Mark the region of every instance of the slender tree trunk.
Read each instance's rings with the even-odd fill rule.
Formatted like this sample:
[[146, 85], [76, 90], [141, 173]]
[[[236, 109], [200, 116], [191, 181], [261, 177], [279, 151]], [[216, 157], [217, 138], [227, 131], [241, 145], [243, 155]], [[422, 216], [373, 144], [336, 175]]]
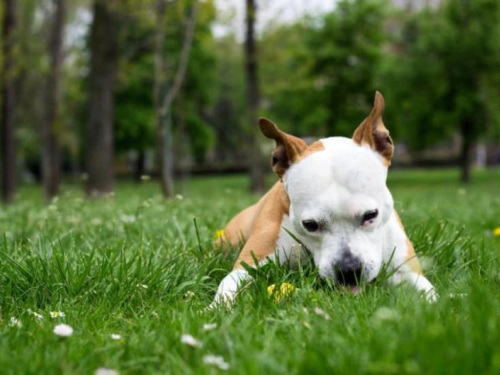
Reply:
[[258, 61], [257, 48], [255, 38], [256, 6], [256, 0], [246, 0], [246, 28], [245, 55], [247, 102], [248, 122], [251, 126], [250, 136], [248, 148], [248, 158], [250, 177], [250, 190], [255, 193], [260, 193], [264, 191], [265, 187], [265, 174], [262, 160], [262, 156], [258, 140], [259, 132], [258, 134], [257, 120], [260, 97], [260, 93], [258, 79]]
[[142, 148], [141, 150], [138, 150], [137, 158], [135, 162], [135, 180], [136, 182], [141, 183], [142, 181], [142, 177], [145, 173], [145, 152]]
[[61, 168], [61, 152], [59, 140], [60, 127], [59, 104], [61, 97], [61, 88], [63, 57], [62, 51], [64, 22], [66, 11], [66, 0], [55, 0], [56, 7], [51, 38], [49, 47], [51, 59], [50, 71], [47, 80], [47, 86], [45, 102], [45, 115], [42, 132], [43, 141], [42, 150], [42, 174], [45, 197], [48, 202], [59, 193], [59, 189]]
[[160, 183], [163, 196], [168, 198], [173, 196], [173, 176], [170, 172], [169, 163], [171, 159], [171, 151], [169, 148], [171, 133], [171, 124], [169, 120], [169, 113], [165, 113], [161, 111], [163, 94], [166, 88], [166, 73], [164, 67], [164, 63], [163, 54], [165, 38], [165, 30], [166, 0], [157, 0], [156, 19], [155, 52], [155, 69], [154, 92], [156, 119], [156, 149], [158, 158]]
[[167, 0], [157, 0], [156, 19], [155, 62], [155, 79], [154, 90], [156, 121], [156, 130], [157, 152], [159, 164], [159, 172], [163, 196], [166, 198], [172, 197], [174, 193], [173, 188], [173, 173], [174, 165], [173, 160], [172, 119], [171, 109], [173, 101], [177, 95], [182, 86], [185, 75], [194, 34], [199, 5], [197, 0], [193, 1], [193, 7], [190, 16], [188, 20], [178, 68], [175, 76], [171, 85], [168, 84], [164, 68], [164, 56], [166, 1]]
[[117, 24], [118, 20], [114, 8], [118, 5], [117, 0], [94, 0], [94, 19], [92, 25], [90, 40], [91, 57], [89, 126], [87, 138], [87, 166], [88, 178], [86, 191], [88, 195], [106, 195], [112, 193], [114, 188], [113, 159], [114, 150], [113, 143], [113, 130], [114, 90], [118, 62], [117, 39]]
[[472, 154], [472, 149], [474, 142], [473, 138], [471, 133], [472, 125], [470, 121], [464, 121], [461, 125], [462, 144], [461, 151], [460, 159], [461, 177], [461, 183], [467, 183], [471, 182]]
[[15, 20], [15, 4], [16, 0], [3, 0], [3, 12], [4, 10], [2, 37], [3, 41], [3, 62], [2, 73], [3, 77], [2, 88], [1, 131], [0, 129], [1, 145], [1, 171], [2, 199], [4, 203], [10, 203], [14, 198], [16, 187], [16, 148], [15, 135], [14, 112], [15, 107], [14, 86], [14, 61], [13, 52]]

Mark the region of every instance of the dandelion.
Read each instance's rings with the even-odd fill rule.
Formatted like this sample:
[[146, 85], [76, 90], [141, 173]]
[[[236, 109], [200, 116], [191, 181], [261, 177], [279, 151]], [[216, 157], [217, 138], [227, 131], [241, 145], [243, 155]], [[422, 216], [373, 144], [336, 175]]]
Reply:
[[289, 297], [295, 290], [296, 288], [292, 284], [286, 283], [282, 283], [277, 291], [276, 284], [271, 284], [273, 285], [268, 286], [267, 291], [269, 296], [274, 296], [274, 301], [278, 303], [281, 299]]
[[18, 328], [22, 327], [22, 322], [20, 321], [15, 317], [11, 317], [10, 319], [9, 326], [12, 327], [18, 327]]
[[202, 359], [205, 364], [210, 365], [217, 366], [219, 369], [224, 370], [228, 370], [230, 366], [229, 365], [224, 359], [222, 356], [218, 356], [210, 354], [206, 355], [202, 358]]
[[51, 311], [50, 314], [51, 318], [65, 317], [65, 313], [61, 311]]
[[493, 235], [496, 236], [500, 236], [500, 227], [498, 227], [493, 230]]
[[326, 320], [330, 320], [330, 315], [326, 312], [320, 308], [315, 306], [314, 311], [317, 315], [321, 316]]
[[225, 230], [223, 229], [219, 229], [221, 230], [217, 230], [215, 233], [215, 238], [218, 239], [224, 236], [225, 232]]
[[113, 369], [107, 368], [101, 367], [103, 368], [98, 368], [94, 373], [94, 375], [119, 375], [119, 372]]
[[192, 335], [188, 334], [183, 334], [181, 337], [181, 342], [186, 345], [194, 347], [202, 347], [202, 343], [198, 340], [193, 337]]
[[217, 324], [215, 323], [211, 323], [213, 324], [204, 324], [203, 326], [203, 330], [205, 331], [209, 331], [213, 330], [217, 328]]
[[120, 334], [116, 334], [114, 333], [109, 336], [112, 338], [112, 339], [117, 341], [122, 339], [122, 336]]
[[55, 326], [53, 330], [54, 334], [61, 337], [69, 337], [73, 335], [73, 328], [70, 326], [66, 324], [59, 324]]

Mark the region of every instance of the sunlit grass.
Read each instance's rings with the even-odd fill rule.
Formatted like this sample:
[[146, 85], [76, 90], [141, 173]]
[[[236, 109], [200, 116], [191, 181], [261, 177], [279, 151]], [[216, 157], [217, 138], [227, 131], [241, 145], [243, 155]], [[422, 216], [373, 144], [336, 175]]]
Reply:
[[[437, 303], [429, 304], [410, 288], [389, 288], [378, 282], [356, 297], [336, 292], [319, 284], [314, 270], [307, 267], [292, 271], [271, 264], [258, 272], [256, 279], [241, 295], [233, 310], [203, 311], [212, 299], [219, 281], [231, 268], [237, 253], [219, 253], [213, 246], [216, 231], [222, 228], [230, 217], [257, 199], [246, 193], [246, 180], [242, 177], [196, 178], [179, 186], [181, 196], [167, 202], [160, 199], [158, 186], [151, 181], [140, 186], [120, 183], [114, 197], [96, 201], [85, 201], [79, 186], [67, 186], [63, 195], [50, 206], [44, 206], [38, 188], [24, 187], [16, 204], [0, 211], [0, 227], [3, 235], [0, 244], [0, 368], [7, 373], [73, 373], [92, 374], [97, 368], [108, 367], [124, 373], [212, 373], [224, 371], [202, 359], [207, 355], [221, 356], [229, 365], [228, 373], [439, 373], [498, 373], [500, 369], [500, 237], [493, 236], [493, 230], [500, 226], [500, 171], [476, 172], [474, 184], [465, 187], [457, 183], [458, 171], [402, 171], [394, 170], [389, 181], [396, 205], [419, 254], [429, 279], [435, 284], [441, 297]], [[268, 294], [268, 285], [290, 283], [296, 287], [293, 292], [277, 300]], [[52, 333], [55, 325], [65, 323], [74, 328], [73, 335], [64, 339]], [[189, 334], [203, 344], [200, 348], [181, 343], [182, 334]], [[203, 324], [216, 323], [216, 329], [204, 330]], [[52, 318], [50, 312], [61, 311], [65, 316]]]

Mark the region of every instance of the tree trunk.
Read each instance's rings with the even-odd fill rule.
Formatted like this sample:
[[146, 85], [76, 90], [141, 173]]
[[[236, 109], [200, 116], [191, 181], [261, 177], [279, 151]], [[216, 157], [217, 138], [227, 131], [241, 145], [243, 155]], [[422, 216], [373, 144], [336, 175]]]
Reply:
[[142, 176], [144, 176], [145, 172], [145, 151], [142, 149], [138, 150], [137, 151], [137, 158], [135, 161], [135, 180], [138, 184], [142, 182]]
[[250, 174], [250, 190], [255, 193], [262, 193], [265, 189], [265, 174], [262, 159], [262, 154], [260, 149], [258, 140], [259, 134], [257, 124], [257, 115], [260, 97], [258, 78], [258, 60], [255, 36], [256, 8], [256, 0], [246, 0], [246, 28], [245, 55], [247, 103], [248, 122], [251, 126], [248, 148], [248, 154], [247, 159], [249, 164], [248, 166]]
[[94, 19], [92, 24], [90, 40], [90, 48], [91, 54], [89, 126], [87, 138], [87, 166], [88, 178], [86, 191], [88, 195], [96, 196], [107, 195], [113, 192], [114, 186], [113, 161], [113, 128], [114, 88], [118, 61], [117, 40], [117, 18], [114, 8], [118, 5], [117, 0], [94, 0]]
[[174, 165], [173, 161], [172, 120], [171, 108], [173, 101], [177, 95], [182, 85], [187, 68], [189, 56], [194, 34], [199, 5], [197, 0], [193, 2], [191, 14], [188, 20], [178, 67], [171, 86], [169, 85], [165, 76], [163, 55], [165, 36], [165, 28], [166, 0], [157, 0], [156, 19], [155, 62], [155, 79], [154, 90], [156, 121], [157, 152], [159, 164], [159, 172], [163, 196], [166, 198], [172, 197], [174, 193], [173, 186], [173, 173]]
[[462, 143], [460, 159], [461, 177], [461, 183], [467, 183], [471, 182], [472, 154], [472, 149], [474, 141], [471, 132], [472, 128], [472, 124], [468, 121], [464, 121], [461, 125], [461, 129]]
[[66, 0], [55, 0], [56, 8], [54, 17], [52, 33], [49, 46], [51, 61], [49, 74], [47, 80], [47, 86], [45, 102], [45, 115], [42, 132], [43, 143], [42, 148], [42, 174], [45, 197], [48, 202], [57, 195], [59, 191], [61, 163], [61, 152], [59, 140], [60, 129], [59, 102], [61, 98], [61, 87], [63, 56], [62, 50], [64, 22], [66, 11]]
[[171, 135], [171, 124], [169, 120], [169, 114], [161, 111], [164, 91], [166, 90], [166, 79], [165, 75], [163, 54], [165, 37], [166, 0], [157, 0], [156, 19], [155, 52], [155, 70], [154, 93], [156, 120], [156, 146], [160, 183], [162, 194], [165, 198], [169, 198], [173, 196], [173, 176], [170, 171], [169, 164], [171, 157], [169, 147]]
[[15, 4], [16, 0], [4, 0], [3, 3], [4, 12], [2, 36], [3, 40], [3, 65], [2, 69], [3, 77], [2, 88], [1, 131], [0, 135], [1, 139], [1, 170], [2, 199], [5, 204], [10, 203], [14, 198], [16, 187], [16, 146], [15, 135], [14, 112], [15, 107], [14, 88], [14, 63], [13, 52], [15, 20]]

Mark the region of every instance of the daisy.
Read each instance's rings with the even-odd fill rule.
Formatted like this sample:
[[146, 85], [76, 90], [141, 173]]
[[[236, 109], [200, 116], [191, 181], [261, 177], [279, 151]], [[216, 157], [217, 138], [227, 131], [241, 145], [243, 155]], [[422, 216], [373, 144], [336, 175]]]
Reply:
[[61, 311], [51, 311], [50, 314], [51, 318], [65, 317], [65, 313]]
[[202, 347], [202, 343], [198, 340], [193, 337], [192, 335], [188, 334], [183, 334], [181, 337], [181, 342], [186, 345], [194, 347]]
[[55, 326], [53, 330], [54, 334], [61, 337], [69, 337], [73, 335], [73, 328], [70, 326], [66, 324], [59, 324]]
[[22, 327], [22, 322], [20, 321], [15, 317], [11, 317], [10, 319], [9, 326], [12, 327], [20, 327], [18, 328]]
[[224, 359], [222, 356], [218, 356], [210, 354], [209, 355], [205, 355], [202, 360], [203, 360], [204, 364], [217, 366], [219, 369], [223, 370], [227, 370], [229, 369], [229, 365]]
[[217, 328], [217, 324], [216, 323], [213, 323], [209, 324], [205, 324], [203, 325], [203, 329], [204, 331], [208, 331], [213, 330]]

